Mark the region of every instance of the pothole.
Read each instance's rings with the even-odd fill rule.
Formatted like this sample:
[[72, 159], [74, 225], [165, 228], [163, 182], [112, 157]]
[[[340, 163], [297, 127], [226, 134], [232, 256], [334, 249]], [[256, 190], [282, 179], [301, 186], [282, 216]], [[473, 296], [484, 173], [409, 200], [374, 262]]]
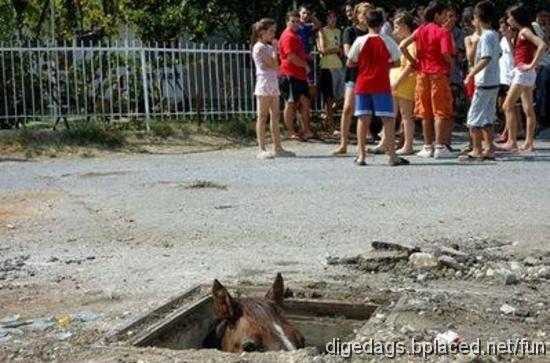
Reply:
[[[107, 339], [112, 342], [116, 341], [138, 347], [156, 347], [177, 350], [212, 348], [210, 338], [216, 326], [211, 285], [199, 285], [170, 300], [161, 306], [152, 310], [120, 329]], [[294, 296], [312, 296], [311, 292], [304, 290], [292, 290], [291, 297], [284, 298], [284, 314], [290, 322], [305, 337], [305, 347], [315, 347], [319, 353], [325, 353], [327, 344], [337, 339], [343, 342], [355, 340], [361, 330], [366, 329], [370, 317], [379, 309], [396, 300], [398, 296], [370, 296], [362, 302], [356, 302], [345, 299], [324, 298], [323, 292], [312, 295], [321, 297], [298, 298]], [[269, 287], [263, 286], [247, 286], [227, 287], [231, 295], [237, 297], [264, 297]]]

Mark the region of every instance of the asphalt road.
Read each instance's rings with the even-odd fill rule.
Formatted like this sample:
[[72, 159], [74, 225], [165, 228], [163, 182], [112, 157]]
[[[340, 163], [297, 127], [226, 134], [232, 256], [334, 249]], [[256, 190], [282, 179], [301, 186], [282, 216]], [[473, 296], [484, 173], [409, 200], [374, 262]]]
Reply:
[[[367, 251], [371, 240], [381, 240], [412, 244], [432, 244], [445, 239], [460, 243], [470, 240], [485, 239], [514, 242], [518, 254], [536, 248], [550, 250], [550, 142], [539, 141], [539, 150], [531, 158], [511, 157], [479, 164], [462, 164], [455, 160], [439, 161], [410, 157], [412, 166], [389, 168], [385, 156], [368, 157], [369, 167], [354, 166], [353, 156], [328, 157], [332, 144], [287, 144], [299, 155], [295, 158], [260, 161], [255, 158], [255, 149], [249, 148], [183, 155], [153, 155], [105, 156], [86, 159], [56, 159], [24, 162], [5, 160], [0, 163], [0, 225], [0, 251], [4, 258], [30, 254], [27, 264], [36, 270], [35, 281], [51, 281], [60, 275], [68, 275], [90, 288], [100, 289], [108, 294], [121, 292], [148, 297], [169, 296], [194, 284], [219, 279], [271, 279], [276, 270], [297, 277], [323, 275], [328, 255], [352, 255]], [[189, 188], [197, 180], [213, 182], [205, 188]]]

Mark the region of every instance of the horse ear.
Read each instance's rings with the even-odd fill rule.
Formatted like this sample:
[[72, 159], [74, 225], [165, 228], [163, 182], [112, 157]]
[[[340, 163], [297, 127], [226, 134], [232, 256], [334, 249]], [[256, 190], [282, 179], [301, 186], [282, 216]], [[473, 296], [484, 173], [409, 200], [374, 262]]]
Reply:
[[284, 283], [282, 275], [278, 273], [273, 284], [271, 288], [267, 293], [265, 297], [270, 300], [274, 302], [276, 305], [281, 306], [283, 305], [284, 295]]
[[235, 314], [234, 307], [234, 303], [233, 299], [225, 287], [215, 278], [213, 285], [212, 292], [213, 301], [214, 305], [214, 311], [217, 317], [224, 319], [232, 319]]

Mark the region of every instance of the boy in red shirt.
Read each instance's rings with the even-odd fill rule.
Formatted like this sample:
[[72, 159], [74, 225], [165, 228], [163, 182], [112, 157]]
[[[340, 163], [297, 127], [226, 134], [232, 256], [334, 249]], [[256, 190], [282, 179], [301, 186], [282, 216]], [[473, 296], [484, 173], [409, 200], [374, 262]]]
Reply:
[[[451, 32], [442, 26], [447, 20], [447, 6], [439, 1], [433, 1], [427, 6], [425, 17], [426, 23], [422, 25], [410, 36], [401, 42], [400, 48], [404, 55], [412, 64], [416, 64], [420, 70], [418, 74], [415, 92], [415, 115], [423, 119], [423, 128], [425, 145], [417, 155], [421, 157], [429, 157], [440, 158], [457, 157], [447, 147], [450, 127], [452, 129], [453, 99], [449, 79], [454, 53], [454, 44]], [[417, 52], [417, 59], [414, 59], [408, 51], [408, 46], [415, 41]], [[435, 151], [433, 145], [434, 141], [434, 127], [435, 129]]]
[[[284, 117], [284, 122], [293, 139], [300, 140], [312, 138], [314, 133], [310, 130], [309, 119], [310, 102], [309, 95], [308, 74], [310, 70], [308, 63], [308, 56], [304, 48], [301, 40], [297, 33], [300, 25], [300, 14], [296, 11], [292, 11], [287, 14], [287, 27], [283, 32], [279, 40], [280, 70], [279, 85], [282, 94], [285, 100]], [[296, 107], [300, 109], [302, 126], [301, 134], [296, 133], [294, 125]]]
[[393, 166], [409, 164], [408, 160], [395, 156], [395, 116], [389, 76], [391, 64], [399, 61], [400, 53], [397, 45], [391, 37], [379, 33], [385, 21], [383, 15], [380, 11], [373, 10], [368, 13], [367, 18], [368, 34], [357, 38], [354, 42], [348, 54], [348, 67], [358, 66], [358, 73], [355, 86], [356, 100], [355, 114], [359, 119], [357, 130], [357, 156], [356, 163], [361, 166], [366, 165], [365, 160], [366, 156], [365, 143], [366, 135], [373, 115], [381, 118], [384, 126], [385, 140], [384, 148], [389, 156], [389, 164]]

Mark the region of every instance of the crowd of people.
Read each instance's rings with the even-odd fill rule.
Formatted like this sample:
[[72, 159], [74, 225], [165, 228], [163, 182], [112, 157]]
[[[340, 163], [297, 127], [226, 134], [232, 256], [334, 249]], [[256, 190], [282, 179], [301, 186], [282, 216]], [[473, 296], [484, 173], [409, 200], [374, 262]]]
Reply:
[[[346, 3], [344, 13], [349, 24], [342, 32], [338, 25], [339, 11], [328, 11], [325, 27], [305, 5], [287, 14], [285, 28], [276, 41], [276, 21], [264, 17], [252, 26], [252, 51], [257, 77], [255, 92], [258, 108], [257, 131], [259, 150], [258, 157], [262, 159], [295, 155], [282, 147], [279, 126], [281, 95], [284, 101], [283, 120], [292, 140], [304, 141], [316, 137], [310, 125], [310, 110], [317, 91], [316, 79], [320, 81], [319, 88], [323, 96], [326, 128], [335, 129], [334, 110], [341, 108], [340, 128], [333, 133], [340, 138], [340, 145], [332, 152], [333, 156], [347, 154], [352, 116], [357, 117], [357, 165], [366, 165], [366, 151], [378, 154], [388, 153], [390, 166], [405, 165], [410, 162], [404, 157], [415, 153], [413, 145], [416, 121], [421, 120], [425, 145], [416, 155], [425, 158], [459, 158], [463, 160], [494, 160], [496, 152], [533, 152], [536, 120], [548, 122], [548, 98], [550, 75], [550, 53], [547, 45], [550, 34], [550, 10], [543, 7], [534, 14], [527, 6], [520, 4], [508, 9], [498, 23], [494, 24], [496, 9], [493, 1], [484, 0], [462, 11], [439, 0], [433, 0], [426, 7], [420, 6], [411, 12], [401, 8], [389, 12], [368, 2]], [[457, 109], [456, 101], [462, 94], [470, 100], [466, 119], [470, 134], [470, 147], [460, 154], [450, 146]], [[370, 124], [374, 118], [381, 122], [383, 129], [378, 146], [366, 149], [366, 140], [372, 138]], [[495, 140], [494, 127], [499, 109], [504, 113], [506, 127]], [[316, 44], [320, 58], [320, 75], [315, 76], [311, 48], [312, 38]], [[269, 151], [266, 145], [266, 124], [269, 119], [275, 149]], [[525, 119], [525, 142], [518, 148], [518, 133]], [[396, 119], [400, 120], [400, 146], [396, 151]], [[297, 112], [300, 120], [299, 130], [295, 124]]]

